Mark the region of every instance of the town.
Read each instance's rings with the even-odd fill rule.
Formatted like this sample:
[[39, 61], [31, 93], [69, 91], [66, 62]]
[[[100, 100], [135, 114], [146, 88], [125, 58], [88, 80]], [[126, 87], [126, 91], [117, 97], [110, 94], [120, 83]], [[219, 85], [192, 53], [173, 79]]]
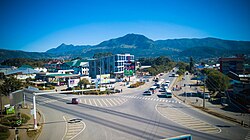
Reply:
[[105, 1], [101, 0], [35, 0], [0, 0], [0, 135], [0, 140], [162, 140], [250, 140], [250, 20], [249, 16], [250, 0], [122, 0]]
[[[194, 63], [191, 57], [189, 63], [181, 62], [175, 62], [163, 56], [150, 60], [151, 65], [145, 65], [149, 59], [145, 58], [136, 60], [134, 55], [130, 54], [114, 54], [100, 53], [91, 59], [84, 60], [82, 59], [74, 59], [70, 61], [61, 60], [57, 59], [47, 60], [43, 67], [31, 67], [30, 65], [24, 64], [19, 67], [1, 65], [1, 76], [3, 81], [1, 87], [2, 92], [1, 99], [2, 108], [1, 110], [2, 114], [10, 115], [16, 112], [21, 113], [20, 109], [16, 110], [17, 104], [24, 108], [30, 106], [27, 104], [29, 92], [37, 92], [43, 94], [48, 94], [47, 100], [39, 101], [39, 95], [37, 101], [40, 105], [61, 101], [59, 99], [70, 99], [66, 103], [79, 104], [84, 104], [98, 106], [114, 106], [125, 103], [128, 100], [107, 100], [105, 96], [106, 102], [101, 98], [96, 100], [85, 99], [85, 95], [92, 97], [97, 95], [118, 95], [122, 97], [129, 98], [135, 98], [124, 93], [134, 92], [133, 90], [140, 90], [144, 89], [144, 92], [138, 93], [143, 96], [138, 99], [161, 101], [169, 101], [161, 99], [177, 98], [176, 101], [171, 100], [170, 102], [184, 103], [193, 106], [213, 115], [233, 122], [245, 127], [250, 127], [249, 117], [237, 117], [224, 111], [223, 108], [230, 108], [238, 111], [241, 115], [249, 113], [249, 78], [250, 66], [246, 64], [247, 58], [243, 55], [239, 55], [234, 57], [220, 58], [209, 65], [204, 62], [198, 63]], [[207, 132], [214, 132], [221, 131], [209, 127]], [[52, 99], [51, 95], [58, 95], [56, 100]], [[219, 109], [210, 109], [215, 105]], [[35, 129], [38, 129], [37, 124], [34, 124]], [[31, 105], [32, 110], [36, 107]], [[30, 101], [34, 103], [31, 96]], [[8, 92], [5, 88], [11, 89]], [[67, 95], [66, 98], [60, 95]], [[205, 110], [207, 108], [210, 110]]]

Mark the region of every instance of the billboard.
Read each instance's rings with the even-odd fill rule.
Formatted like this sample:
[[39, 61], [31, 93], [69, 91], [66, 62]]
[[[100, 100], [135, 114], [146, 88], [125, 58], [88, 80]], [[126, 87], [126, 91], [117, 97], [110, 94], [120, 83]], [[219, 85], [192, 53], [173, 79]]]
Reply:
[[127, 76], [133, 76], [135, 72], [135, 62], [132, 62], [131, 61], [127, 62], [124, 66], [124, 75]]
[[79, 79], [69, 79], [68, 82], [68, 87], [71, 87], [78, 86], [79, 81], [81, 80]]
[[[101, 83], [110, 83], [110, 74], [102, 74], [101, 77]], [[99, 84], [100, 82], [100, 75], [97, 75], [97, 78]]]

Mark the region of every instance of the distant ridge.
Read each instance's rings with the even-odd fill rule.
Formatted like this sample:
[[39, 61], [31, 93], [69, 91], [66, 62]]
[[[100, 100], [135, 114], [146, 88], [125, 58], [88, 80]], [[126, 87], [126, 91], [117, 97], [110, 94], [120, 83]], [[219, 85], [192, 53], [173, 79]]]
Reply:
[[90, 58], [96, 53], [101, 52], [122, 53], [129, 53], [133, 54], [137, 57], [155, 57], [163, 55], [169, 57], [173, 59], [184, 59], [191, 56], [200, 59], [205, 58], [220, 57], [231, 56], [239, 53], [250, 55], [250, 41], [242, 41], [224, 40], [216, 38], [210, 38], [212, 37], [197, 39], [199, 38], [186, 39], [188, 38], [180, 39], [175, 39], [157, 40], [155, 41], [146, 37], [146, 36], [138, 34], [128, 34], [124, 36], [104, 41], [97, 45], [71, 45], [62, 44], [55, 48], [50, 49], [44, 53], [30, 52], [17, 51], [5, 50], [1, 49], [0, 56], [1, 60], [11, 58], [17, 57], [30, 58], [59, 58], [76, 58], [74, 57]]

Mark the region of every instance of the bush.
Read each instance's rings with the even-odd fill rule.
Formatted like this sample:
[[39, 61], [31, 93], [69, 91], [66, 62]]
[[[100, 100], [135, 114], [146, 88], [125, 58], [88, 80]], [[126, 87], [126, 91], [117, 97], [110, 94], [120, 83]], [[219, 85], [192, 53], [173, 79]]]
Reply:
[[130, 87], [131, 88], [135, 88], [145, 84], [145, 82], [136, 82], [135, 84], [131, 84]]
[[8, 128], [4, 126], [0, 126], [0, 140], [7, 140], [10, 135], [10, 132]]
[[[14, 127], [18, 126], [16, 123], [17, 120], [19, 120], [17, 116], [16, 115], [12, 115], [7, 117], [2, 118], [1, 124], [5, 125], [6, 126], [14, 126]], [[28, 122], [29, 119], [30, 121], [30, 117], [28, 115], [21, 113], [21, 118], [22, 124], [21, 125]]]

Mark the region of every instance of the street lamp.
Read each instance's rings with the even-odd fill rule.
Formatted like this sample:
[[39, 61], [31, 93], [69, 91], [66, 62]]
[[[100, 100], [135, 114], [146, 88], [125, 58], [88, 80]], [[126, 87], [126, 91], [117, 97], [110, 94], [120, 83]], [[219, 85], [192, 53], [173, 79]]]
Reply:
[[35, 98], [36, 98], [34, 94], [33, 96], [33, 109], [34, 113], [33, 111], [34, 124], [34, 128], [36, 131], [37, 127], [37, 122], [36, 109], [36, 103]]

